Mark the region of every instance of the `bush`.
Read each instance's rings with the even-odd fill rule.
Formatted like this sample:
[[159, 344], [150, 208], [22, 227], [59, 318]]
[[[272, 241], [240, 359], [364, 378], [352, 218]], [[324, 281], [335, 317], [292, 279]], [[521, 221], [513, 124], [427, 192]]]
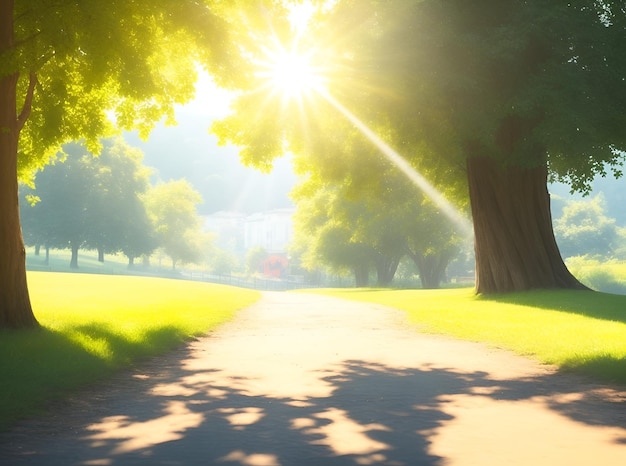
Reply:
[[603, 261], [585, 256], [578, 256], [567, 259], [567, 265], [571, 272], [585, 285], [594, 290], [608, 293], [619, 294], [626, 294], [626, 263], [614, 260]]

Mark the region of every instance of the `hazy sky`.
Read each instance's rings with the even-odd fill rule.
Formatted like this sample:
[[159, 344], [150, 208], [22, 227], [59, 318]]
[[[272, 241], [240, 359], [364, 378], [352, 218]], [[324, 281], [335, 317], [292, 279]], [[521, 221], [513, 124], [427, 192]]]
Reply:
[[227, 114], [230, 96], [228, 92], [218, 89], [206, 75], [202, 75], [199, 82], [196, 99], [188, 104], [177, 108], [176, 112], [177, 126], [169, 127], [160, 124], [151, 134], [148, 141], [141, 141], [136, 133], [129, 133], [126, 138], [131, 145], [141, 148], [145, 155], [144, 163], [158, 171], [155, 178], [167, 181], [172, 179], [187, 178], [204, 197], [204, 204], [199, 208], [202, 215], [222, 210], [232, 210], [251, 213], [276, 208], [291, 207], [293, 204], [287, 195], [297, 180], [292, 172], [289, 160], [285, 157], [276, 161], [272, 174], [263, 174], [252, 168], [243, 167], [239, 162], [236, 146], [218, 147], [216, 136], [209, 134], [208, 129], [212, 121]]

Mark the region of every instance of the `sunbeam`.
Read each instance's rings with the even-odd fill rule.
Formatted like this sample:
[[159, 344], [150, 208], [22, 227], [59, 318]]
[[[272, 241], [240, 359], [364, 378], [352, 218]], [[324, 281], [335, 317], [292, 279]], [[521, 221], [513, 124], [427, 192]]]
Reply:
[[399, 169], [410, 179], [412, 183], [428, 196], [447, 217], [459, 228], [462, 233], [468, 237], [472, 235], [473, 231], [471, 222], [465, 217], [427, 180], [399, 154], [393, 149], [365, 124], [332, 96], [329, 92], [318, 89], [318, 93], [348, 120], [357, 129], [385, 155], [389, 161]]

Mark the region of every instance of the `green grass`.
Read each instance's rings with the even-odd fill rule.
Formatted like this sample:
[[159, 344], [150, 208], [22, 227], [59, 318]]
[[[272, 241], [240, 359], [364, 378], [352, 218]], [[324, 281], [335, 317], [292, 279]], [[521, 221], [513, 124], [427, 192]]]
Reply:
[[485, 297], [475, 295], [471, 289], [441, 290], [324, 290], [323, 293], [339, 297], [382, 304], [407, 311], [410, 321], [424, 331], [449, 335], [463, 339], [488, 343], [494, 346], [508, 349], [548, 364], [554, 364], [562, 369], [588, 375], [599, 381], [626, 384], [626, 296], [580, 291], [537, 291]]
[[76, 387], [99, 380], [139, 359], [162, 353], [194, 337], [202, 334], [233, 317], [235, 311], [252, 303], [260, 297], [259, 292], [220, 285], [169, 279], [99, 275], [29, 272], [28, 277], [32, 303], [42, 328], [37, 330], [0, 332], [0, 430], [5, 429], [17, 419], [38, 412], [48, 401], [62, 396]]

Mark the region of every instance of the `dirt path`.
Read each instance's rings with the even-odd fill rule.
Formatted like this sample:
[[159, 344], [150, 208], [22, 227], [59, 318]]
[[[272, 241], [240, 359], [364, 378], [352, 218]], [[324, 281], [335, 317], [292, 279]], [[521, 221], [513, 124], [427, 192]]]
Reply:
[[376, 306], [305, 294], [267, 293], [261, 302], [241, 312], [238, 318], [208, 337], [145, 365], [139, 370], [121, 375], [104, 386], [69, 401], [45, 418], [22, 423], [16, 430], [0, 438], [0, 465], [245, 465], [249, 466], [358, 465], [551, 465], [626, 465], [626, 394], [559, 374], [519, 357], [480, 345], [416, 333], [403, 327], [403, 313]]

